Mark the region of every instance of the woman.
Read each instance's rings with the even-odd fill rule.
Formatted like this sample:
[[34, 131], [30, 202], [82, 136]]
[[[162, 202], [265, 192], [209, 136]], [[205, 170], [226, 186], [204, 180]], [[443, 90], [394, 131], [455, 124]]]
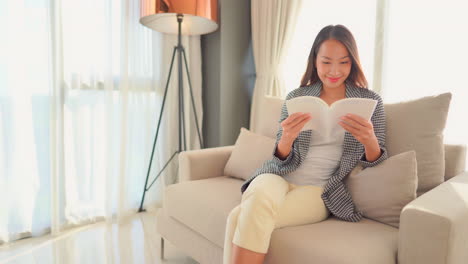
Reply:
[[342, 25], [331, 25], [322, 29], [317, 36], [311, 49], [306, 70], [302, 78], [300, 87], [287, 94], [286, 100], [300, 96], [318, 96], [329, 105], [338, 100], [351, 97], [370, 98], [378, 101], [370, 121], [352, 114], [343, 116], [339, 124], [343, 129], [333, 135], [332, 139], [327, 139], [311, 130], [300, 131], [313, 116], [307, 113], [296, 113], [289, 115], [284, 102], [280, 119], [281, 126], [278, 132], [273, 157], [262, 165], [241, 187], [242, 203], [230, 212], [227, 222], [225, 241], [224, 263], [262, 263], [268, 250], [271, 234], [275, 228], [315, 223], [325, 220], [331, 214], [342, 220], [356, 222], [362, 218], [361, 212], [357, 211], [351, 197], [344, 184], [343, 180], [359, 162], [364, 168], [377, 165], [388, 157], [385, 145], [385, 116], [382, 99], [377, 93], [367, 89], [367, 81], [362, 70], [355, 41], [350, 31]]

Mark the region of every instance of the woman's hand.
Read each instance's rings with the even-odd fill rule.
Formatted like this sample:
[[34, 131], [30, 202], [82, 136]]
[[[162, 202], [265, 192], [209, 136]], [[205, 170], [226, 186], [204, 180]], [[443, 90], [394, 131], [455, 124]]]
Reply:
[[287, 118], [281, 122], [282, 130], [283, 128], [282, 140], [286, 140], [288, 142], [292, 143], [298, 136], [300, 132], [303, 127], [308, 121], [312, 119], [312, 116], [308, 113], [297, 112], [292, 114]]
[[347, 131], [351, 133], [358, 141], [362, 143], [365, 147], [378, 145], [378, 141], [374, 131], [373, 124], [365, 119], [357, 115], [350, 113], [340, 118], [343, 120], [339, 122], [339, 125], [343, 127]]

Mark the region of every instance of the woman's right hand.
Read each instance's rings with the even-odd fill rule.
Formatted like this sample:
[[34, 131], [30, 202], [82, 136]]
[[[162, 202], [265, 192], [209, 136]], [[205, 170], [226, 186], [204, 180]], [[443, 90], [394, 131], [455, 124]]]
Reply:
[[286, 118], [286, 119], [281, 122], [281, 126], [283, 130], [282, 137], [281, 139], [292, 143], [298, 136], [301, 130], [306, 123], [312, 119], [312, 118], [311, 114], [307, 113], [298, 112], [292, 114]]

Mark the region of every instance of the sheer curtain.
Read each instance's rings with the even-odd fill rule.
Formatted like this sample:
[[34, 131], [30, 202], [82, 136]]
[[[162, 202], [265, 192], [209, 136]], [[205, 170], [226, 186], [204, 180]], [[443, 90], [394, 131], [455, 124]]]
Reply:
[[[63, 87], [56, 87], [64, 90], [63, 115], [63, 151], [64, 166], [63, 177], [58, 178], [64, 197], [56, 197], [59, 201], [63, 199], [64, 226], [78, 225], [105, 218], [110, 220], [113, 215], [122, 216], [133, 213], [139, 204], [151, 150], [151, 139], [154, 134], [156, 114], [159, 105], [161, 78], [161, 59], [162, 35], [139, 24], [139, 1], [85, 1], [62, 0], [59, 9], [59, 22], [61, 28], [56, 37], [62, 41], [62, 53], [57, 55], [63, 63]], [[154, 186], [147, 195], [146, 204], [154, 203], [159, 186]], [[159, 149], [155, 162], [164, 158], [167, 154], [164, 149]], [[161, 131], [161, 138], [165, 137], [166, 131]]]
[[[0, 225], [0, 244], [4, 242], [30, 236], [36, 231], [42, 232], [47, 228], [50, 221], [50, 199], [48, 195], [49, 189], [49, 156], [48, 137], [49, 113], [48, 104], [49, 74], [48, 63], [49, 51], [47, 30], [48, 26], [47, 1], [0, 1], [0, 33], [2, 37], [0, 44], [0, 189], [1, 196]], [[40, 204], [41, 208], [36, 207]]]
[[[0, 34], [7, 37], [0, 44], [0, 190], [2, 194], [0, 218], [0, 243], [51, 232], [55, 235], [70, 227], [102, 220], [117, 221], [138, 211], [164, 92], [169, 65], [176, 37], [161, 34], [139, 25], [139, 1], [85, 0], [81, 1], [65, 0], [9, 0], [0, 2]], [[151, 181], [178, 147], [178, 122], [177, 68], [174, 67], [150, 176]], [[200, 37], [184, 37], [182, 41], [186, 49], [200, 129], [202, 122]], [[144, 207], [150, 210], [161, 205], [163, 187], [177, 181], [177, 159], [174, 159], [147, 194]], [[187, 126], [187, 148], [193, 149], [199, 148], [192, 108], [186, 101], [185, 120], [190, 120]], [[189, 98], [188, 81], [184, 80], [184, 98]]]

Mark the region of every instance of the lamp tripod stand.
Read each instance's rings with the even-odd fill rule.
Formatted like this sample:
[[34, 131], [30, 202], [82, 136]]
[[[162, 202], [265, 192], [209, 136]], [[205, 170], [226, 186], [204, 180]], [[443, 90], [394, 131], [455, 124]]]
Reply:
[[[178, 44], [174, 47], [169, 71], [159, 118], [155, 136], [147, 174], [142, 198], [138, 212], [144, 212], [143, 206], [146, 192], [148, 191], [174, 157], [181, 152], [187, 150], [186, 143], [184, 112], [183, 79], [182, 55], [188, 80], [191, 99], [199, 141], [202, 149], [203, 149], [203, 144], [198, 124], [198, 120], [195, 107], [190, 76], [188, 68], [185, 50], [181, 43], [181, 27], [183, 19], [183, 14], [177, 14], [178, 30]], [[179, 95], [178, 99], [179, 109], [179, 148], [175, 151], [148, 187], [148, 181], [151, 169], [151, 167], [160, 126], [166, 99], [176, 52], [178, 55], [178, 89]]]

